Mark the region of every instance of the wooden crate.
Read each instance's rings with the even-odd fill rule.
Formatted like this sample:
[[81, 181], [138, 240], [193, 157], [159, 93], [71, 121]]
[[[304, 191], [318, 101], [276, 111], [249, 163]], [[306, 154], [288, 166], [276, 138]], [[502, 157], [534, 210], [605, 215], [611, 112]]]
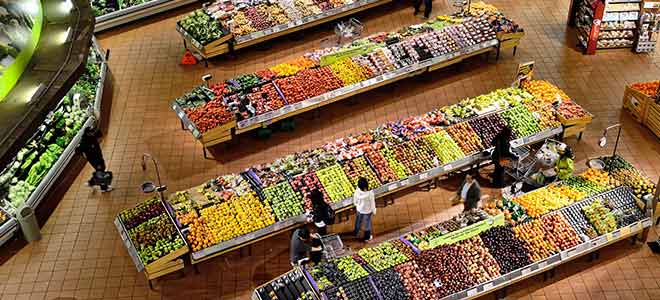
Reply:
[[[179, 257], [189, 252], [188, 246], [184, 244], [184, 246], [172, 252], [145, 266], [145, 274], [150, 273], [148, 274], [153, 274], [163, 270], [164, 266], [166, 269], [171, 263], [173, 261]], [[177, 226], [174, 223], [173, 226]]]
[[176, 260], [163, 265], [160, 269], [154, 271], [148, 272], [150, 271], [145, 270], [145, 274], [148, 280], [152, 280], [163, 276], [183, 269], [185, 265], [184, 266], [184, 262], [181, 258]]
[[521, 39], [525, 34], [525, 32], [521, 32], [509, 33], [500, 32], [496, 34], [498, 40], [503, 41], [514, 39]]
[[656, 102], [651, 102], [648, 106], [648, 113], [645, 120], [644, 121], [644, 125], [648, 127], [656, 136], [660, 138], [660, 104], [654, 103]]
[[209, 145], [213, 143], [213, 142], [217, 140], [221, 140], [225, 141], [231, 139], [231, 130], [237, 126], [237, 122], [234, 120], [230, 121], [230, 122], [207, 131], [203, 133], [200, 139], [201, 143], [205, 145]]
[[640, 123], [644, 123], [648, 109], [650, 103], [653, 103], [653, 99], [649, 97], [641, 92], [630, 87], [626, 85], [623, 100], [623, 106], [626, 110], [630, 112], [633, 117], [636, 121]]
[[500, 49], [508, 49], [516, 47], [520, 44], [520, 39], [510, 39], [508, 40], [500, 41]]
[[593, 115], [589, 114], [581, 118], [571, 119], [565, 119], [560, 113], [559, 115], [559, 119], [562, 125], [566, 126], [579, 125], [585, 125], [585, 126], [590, 123], [593, 119]]
[[588, 123], [584, 123], [586, 124], [572, 125], [574, 126], [565, 127], [563, 133], [562, 138], [567, 138], [573, 136], [578, 136], [578, 135], [586, 130]]

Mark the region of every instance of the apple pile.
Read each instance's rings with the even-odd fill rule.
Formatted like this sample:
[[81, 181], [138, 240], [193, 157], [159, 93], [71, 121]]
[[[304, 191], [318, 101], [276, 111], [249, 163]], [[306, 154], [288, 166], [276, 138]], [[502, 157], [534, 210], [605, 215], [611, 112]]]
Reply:
[[[497, 114], [491, 114], [486, 116], [469, 120], [468, 122], [470, 125], [479, 136], [480, 137], [484, 147], [489, 148], [494, 146], [493, 140], [502, 130], [506, 125], [503, 119]], [[510, 140], [514, 139], [512, 135], [509, 139]]]
[[517, 237], [523, 241], [530, 254], [531, 259], [535, 262], [542, 260], [559, 252], [559, 250], [548, 237], [544, 225], [541, 220], [537, 219], [526, 223], [524, 223], [514, 227], [514, 231]]
[[522, 240], [515, 236], [514, 232], [510, 226], [497, 226], [499, 227], [494, 227], [480, 234], [479, 236], [488, 250], [495, 259], [500, 267], [500, 271], [502, 274], [506, 274], [515, 270], [531, 264], [530, 255]]
[[455, 245], [444, 245], [431, 250], [421, 252], [416, 261], [419, 266], [421, 271], [428, 280], [436, 283], [438, 294], [442, 298], [475, 285], [477, 281], [471, 274], [466, 265], [465, 257], [461, 253], [460, 249]]
[[411, 262], [405, 263], [395, 267], [395, 271], [400, 274], [400, 277], [408, 293], [410, 300], [438, 300], [440, 298], [436, 289], [428, 280], [431, 277], [426, 277], [420, 272], [420, 268], [415, 261]]
[[176, 229], [171, 222], [167, 214], [164, 213], [156, 217], [152, 218], [129, 230], [128, 231], [129, 236], [132, 240], [137, 248], [139, 249], [144, 246], [155, 244], [156, 241], [168, 238], [177, 233]]
[[582, 243], [582, 241], [571, 226], [563, 216], [562, 214], [556, 213], [542, 216], [541, 221], [547, 234], [547, 237], [551, 243], [561, 250], [566, 250], [574, 247]]
[[152, 197], [135, 207], [122, 211], [119, 215], [126, 229], [129, 230], [151, 219], [164, 213], [165, 209], [157, 197]]
[[411, 259], [415, 257], [416, 257], [416, 255], [412, 249], [407, 245], [400, 240], [394, 240], [390, 242], [399, 252], [400, 253], [404, 255], [408, 258]]
[[353, 186], [349, 179], [343, 171], [341, 166], [337, 165], [333, 165], [333, 166], [316, 171], [316, 175], [323, 186], [325, 191], [327, 192], [332, 202], [338, 202], [347, 198], [351, 197], [353, 190]]
[[394, 300], [409, 299], [409, 295], [403, 282], [400, 274], [393, 269], [388, 269], [381, 272], [372, 275], [373, 280], [376, 287], [382, 296], [382, 300]]
[[303, 197], [303, 201], [305, 210], [310, 211], [312, 208], [310, 193], [315, 189], [319, 190], [323, 195], [324, 201], [327, 203], [331, 203], [331, 200], [317, 176], [315, 172], [311, 172], [306, 174], [297, 176], [291, 179], [291, 185], [295, 191], [298, 191]]
[[390, 242], [384, 242], [379, 245], [375, 247], [368, 248], [364, 248], [358, 251], [358, 255], [371, 267], [375, 270], [379, 272], [392, 267], [403, 263], [409, 260], [408, 258], [397, 250]]
[[462, 256], [467, 269], [474, 279], [479, 283], [485, 282], [496, 278], [500, 276], [500, 267], [497, 262], [489, 252], [484, 243], [479, 236], [475, 236], [475, 237], [462, 241], [456, 244], [457, 249]]
[[281, 221], [296, 216], [303, 214], [303, 203], [301, 194], [295, 191], [287, 181], [283, 181], [278, 184], [263, 189], [263, 193], [265, 197], [265, 201], [271, 206], [277, 219]]
[[379, 152], [371, 149], [365, 152], [365, 156], [371, 163], [374, 168], [380, 182], [385, 183], [392, 182], [398, 180], [398, 177], [390, 167], [388, 162], [383, 155]]
[[579, 105], [570, 100], [560, 102], [558, 111], [561, 116], [565, 119], [569, 120], [580, 119], [591, 115]]
[[424, 136], [427, 142], [433, 150], [435, 154], [440, 160], [444, 164], [446, 164], [460, 159], [466, 156], [465, 155], [459, 146], [454, 141], [449, 135], [446, 131], [442, 130], [437, 132]]
[[611, 210], [603, 204], [603, 203], [600, 199], [596, 199], [589, 204], [583, 207], [582, 210], [586, 217], [594, 227], [600, 235], [602, 235], [613, 231], [617, 229], [617, 222], [615, 217]]
[[367, 271], [350, 256], [345, 256], [334, 260], [339, 270], [341, 270], [349, 281], [353, 281], [367, 276], [369, 275]]
[[524, 106], [520, 105], [513, 108], [500, 113], [501, 116], [513, 130], [517, 137], [523, 137], [532, 135], [540, 131], [538, 121]]
[[480, 151], [484, 148], [480, 139], [468, 122], [463, 122], [451, 126], [447, 128], [447, 132], [449, 133], [452, 138], [460, 147], [463, 151], [463, 153], [470, 154]]
[[354, 187], [357, 187], [357, 182], [360, 177], [366, 178], [369, 184], [369, 189], [371, 190], [376, 188], [380, 186], [381, 184], [372, 168], [368, 164], [363, 155], [354, 159], [342, 162], [342, 166], [345, 173], [347, 175]]
[[427, 144], [426, 147], [421, 147], [423, 144], [412, 141], [408, 141], [394, 146], [394, 151], [396, 154], [396, 159], [402, 163], [413, 174], [421, 173], [434, 167], [433, 161], [434, 161], [432, 154], [433, 152]]
[[543, 129], [557, 128], [561, 125], [557, 117], [555, 109], [550, 105], [545, 104], [542, 102], [534, 101], [534, 102], [525, 103], [525, 107], [534, 115], [538, 118], [540, 128]]

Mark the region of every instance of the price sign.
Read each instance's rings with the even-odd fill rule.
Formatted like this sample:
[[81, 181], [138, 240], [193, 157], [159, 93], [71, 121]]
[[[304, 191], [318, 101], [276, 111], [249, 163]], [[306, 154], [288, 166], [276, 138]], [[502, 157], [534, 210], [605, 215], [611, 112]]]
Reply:
[[631, 230], [630, 232], [630, 227], [623, 227], [625, 228], [621, 228], [620, 232], [622, 233], [620, 234], [624, 236], [630, 234]]
[[545, 268], [547, 265], [548, 264], [544, 261], [543, 261], [539, 263], [538, 264], [539, 269]]
[[444, 166], [444, 170], [446, 171], [450, 171], [449, 170], [453, 169], [453, 168], [452, 164], [447, 164]]
[[493, 284], [492, 282], [490, 283], [486, 283], [483, 287], [484, 291], [487, 291], [493, 288]]
[[178, 115], [180, 119], [184, 119], [182, 118], [186, 115], [182, 112], [180, 111], [176, 113], [178, 114], [176, 115]]
[[521, 272], [523, 276], [529, 274], [531, 272], [530, 268], [526, 268], [521, 271]]
[[192, 124], [188, 124], [187, 127], [189, 130], [189, 131], [193, 132], [195, 129], [195, 128]]
[[642, 227], [647, 227], [651, 226], [652, 222], [650, 219], [645, 219], [647, 220], [644, 220], [642, 224], [644, 226]]
[[424, 179], [428, 178], [428, 173], [421, 173], [419, 176], [420, 180], [424, 180]]
[[470, 297], [475, 295], [476, 293], [477, 295], [477, 289], [472, 289], [467, 291], [467, 296]]
[[392, 184], [388, 186], [388, 191], [392, 191], [396, 189], [397, 188], [397, 184]]
[[409, 180], [407, 179], [402, 181], [401, 180], [401, 185], [404, 186], [408, 185], [409, 184]]

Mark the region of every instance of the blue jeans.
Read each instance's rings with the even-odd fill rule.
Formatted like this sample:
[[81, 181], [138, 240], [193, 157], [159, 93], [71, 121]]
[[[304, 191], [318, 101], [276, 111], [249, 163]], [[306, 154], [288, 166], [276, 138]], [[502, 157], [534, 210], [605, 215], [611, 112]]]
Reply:
[[359, 234], [363, 223], [365, 227], [365, 232], [371, 232], [372, 228], [372, 224], [371, 220], [373, 214], [362, 214], [358, 212], [356, 215], [355, 230], [354, 232], [357, 237]]

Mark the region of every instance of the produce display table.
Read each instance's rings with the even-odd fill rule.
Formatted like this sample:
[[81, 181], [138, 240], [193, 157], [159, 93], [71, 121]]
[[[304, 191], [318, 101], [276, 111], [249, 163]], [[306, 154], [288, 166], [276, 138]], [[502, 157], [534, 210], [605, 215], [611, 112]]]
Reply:
[[[198, 2], [198, 0], [161, 0], [137, 1], [142, 3], [135, 5], [121, 8], [117, 10], [107, 8], [109, 2], [123, 2], [121, 1], [90, 0], [91, 4], [96, 16], [96, 23], [94, 29], [95, 33], [123, 25], [146, 17], [170, 10], [192, 3]], [[119, 6], [124, 6], [126, 1], [122, 4], [116, 4]]]
[[174, 220], [166, 208], [164, 202], [157, 198], [152, 198], [135, 207], [122, 212], [114, 219], [114, 223], [121, 237], [122, 241], [138, 271], [144, 273], [152, 289], [152, 280], [171, 273], [184, 270], [184, 261], [179, 258], [190, 251], [181, 232], [175, 225]]
[[[591, 191], [589, 196], [555, 210], [551, 210], [517, 225], [504, 225], [503, 213], [490, 217], [482, 210], [474, 210], [419, 231], [420, 235], [412, 233], [360, 250], [356, 254], [329, 260], [320, 264], [306, 267], [303, 270], [317, 295], [311, 299], [345, 299], [338, 294], [364, 293], [377, 295], [376, 299], [395, 299], [403, 290], [414, 299], [475, 299], [507, 286], [553, 269], [560, 265], [591, 253], [612, 244], [628, 238], [635, 238], [651, 225], [652, 203], [646, 203], [646, 211], [636, 206], [637, 196], [629, 186], [622, 186], [608, 189], [600, 185], [601, 192]], [[508, 257], [519, 253], [512, 253], [513, 249], [509, 243], [517, 243], [529, 252], [527, 261]], [[604, 183], [591, 170], [573, 180], [589, 182], [592, 187], [597, 186], [596, 182]], [[251, 299], [266, 300], [276, 299], [264, 293], [266, 285], [256, 288]], [[286, 277], [281, 276], [271, 282], [279, 282], [281, 290], [296, 289], [291, 285], [286, 284]], [[583, 185], [567, 182], [556, 185], [562, 190], [586, 187]], [[534, 191], [513, 198], [514, 202], [531, 204], [521, 199], [544, 192]], [[414, 245], [420, 242], [408, 240], [416, 237], [429, 239], [423, 251]], [[610, 169], [614, 172], [609, 175], [621, 179], [628, 171]], [[518, 241], [501, 242], [508, 232], [511, 239], [515, 235]], [[463, 277], [479, 278], [475, 284], [462, 281]], [[606, 202], [607, 209], [600, 207], [594, 215], [591, 209]], [[463, 267], [456, 261], [464, 261], [470, 268], [460, 271]], [[429, 264], [442, 271], [429, 273]], [[441, 253], [446, 253], [451, 261], [444, 262]], [[614, 223], [598, 223], [611, 217]], [[470, 257], [479, 257], [478, 262]], [[543, 252], [553, 248], [552, 252]], [[419, 270], [418, 266], [427, 266]], [[450, 263], [451, 267], [442, 266]], [[514, 265], [506, 264], [513, 261]]]
[[[109, 79], [108, 67], [102, 52], [94, 40], [87, 66], [87, 74], [94, 82], [77, 83], [67, 94], [56, 107], [44, 120], [43, 124], [19, 152], [17, 156], [0, 172], [0, 197], [1, 201], [0, 222], [0, 245], [10, 239], [18, 228], [17, 222], [14, 218], [15, 210], [25, 203], [35, 210], [61, 178], [61, 176], [73, 158], [85, 128], [94, 126], [97, 121], [96, 116], [101, 116], [100, 112], [104, 86]], [[86, 90], [80, 86], [95, 86], [95, 90]]]
[[176, 29], [182, 37], [184, 41], [184, 47], [201, 56], [204, 60], [257, 44], [273, 39], [277, 37], [292, 33], [325, 23], [369, 9], [378, 6], [391, 2], [391, 0], [360, 0], [344, 6], [324, 11], [318, 14], [306, 17], [260, 31], [254, 32], [247, 35], [236, 37], [225, 28], [225, 35], [205, 45], [199, 42], [178, 23]]
[[660, 137], [660, 105], [657, 100], [658, 91], [660, 88], [660, 81], [651, 81], [653, 82], [636, 83], [626, 86], [625, 89], [623, 101], [623, 106], [637, 122], [641, 123], [651, 130], [657, 137]]
[[[175, 111], [182, 124], [182, 129], [187, 130], [206, 148], [230, 140], [235, 135], [260, 128], [264, 128], [275, 122], [342, 100], [403, 79], [439, 69], [478, 55], [495, 51], [500, 43], [492, 26], [485, 18], [459, 18], [443, 16], [432, 22], [414, 25], [397, 32], [376, 34], [343, 46], [315, 50], [291, 61], [209, 86], [200, 86], [172, 102], [170, 107]], [[302, 82], [310, 80], [320, 81], [312, 84], [320, 91], [312, 89], [305, 91], [297, 86]], [[522, 38], [522, 33], [502, 35], [509, 44]]]

